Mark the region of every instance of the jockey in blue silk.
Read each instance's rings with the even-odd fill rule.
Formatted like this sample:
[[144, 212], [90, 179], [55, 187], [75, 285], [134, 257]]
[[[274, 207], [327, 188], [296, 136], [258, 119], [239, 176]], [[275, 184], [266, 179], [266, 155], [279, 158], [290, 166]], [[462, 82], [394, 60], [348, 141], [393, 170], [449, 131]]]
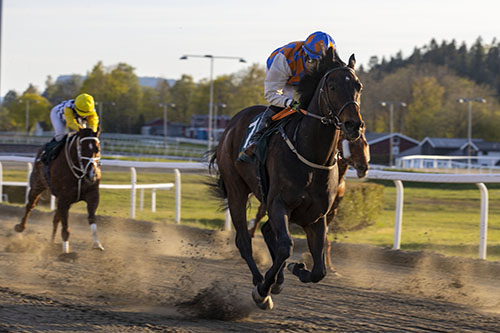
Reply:
[[267, 70], [264, 85], [264, 97], [271, 104], [265, 111], [258, 127], [249, 142], [248, 147], [245, 152], [248, 156], [252, 156], [256, 144], [270, 123], [272, 116], [284, 108], [289, 107], [298, 110], [300, 106], [298, 102], [294, 99], [296, 89], [301, 79], [306, 71], [311, 71], [316, 68], [328, 49], [332, 47], [335, 52], [336, 46], [334, 40], [330, 35], [324, 32], [318, 31], [308, 36], [306, 40], [289, 43], [273, 51], [267, 60]]

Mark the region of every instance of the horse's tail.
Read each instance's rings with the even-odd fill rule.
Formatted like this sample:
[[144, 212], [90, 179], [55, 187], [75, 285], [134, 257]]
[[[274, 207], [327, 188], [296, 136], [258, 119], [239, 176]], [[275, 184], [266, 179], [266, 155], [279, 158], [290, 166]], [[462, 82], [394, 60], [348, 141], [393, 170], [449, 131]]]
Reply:
[[208, 183], [210, 188], [210, 192], [215, 196], [223, 200], [227, 198], [227, 193], [225, 185], [218, 171], [216, 161], [216, 154], [217, 146], [208, 152], [210, 154], [209, 167], [209, 173], [214, 176]]

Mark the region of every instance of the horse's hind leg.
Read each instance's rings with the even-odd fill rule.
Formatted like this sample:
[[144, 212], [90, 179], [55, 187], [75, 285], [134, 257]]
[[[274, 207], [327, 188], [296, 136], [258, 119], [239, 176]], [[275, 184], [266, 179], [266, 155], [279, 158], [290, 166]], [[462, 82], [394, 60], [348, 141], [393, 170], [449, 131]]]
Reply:
[[323, 279], [326, 274], [325, 255], [325, 247], [327, 226], [326, 225], [326, 217], [314, 223], [303, 228], [307, 235], [308, 245], [314, 261], [313, 268], [311, 271], [307, 270], [303, 263], [290, 263], [287, 268], [303, 282], [318, 282]]
[[258, 211], [254, 220], [253, 226], [250, 228], [249, 229], [249, 233], [252, 238], [255, 236], [255, 233], [258, 227], [260, 222], [265, 215], [266, 215], [266, 211], [267, 209], [265, 204], [261, 203], [258, 209]]
[[95, 249], [104, 250], [104, 248], [98, 239], [96, 221], [95, 214], [99, 201], [99, 192], [96, 192], [95, 194], [86, 199], [87, 205], [88, 216], [88, 220], [93, 240], [93, 248]]
[[[25, 213], [20, 223], [16, 225], [15, 224], [15, 229], [17, 232], [21, 232], [25, 230], [28, 218], [35, 207], [41, 195], [41, 194], [45, 188], [42, 184], [35, 184], [35, 186], [30, 187], [30, 188], [28, 196], [28, 201], [25, 207]], [[32, 171], [35, 172], [37, 171]]]

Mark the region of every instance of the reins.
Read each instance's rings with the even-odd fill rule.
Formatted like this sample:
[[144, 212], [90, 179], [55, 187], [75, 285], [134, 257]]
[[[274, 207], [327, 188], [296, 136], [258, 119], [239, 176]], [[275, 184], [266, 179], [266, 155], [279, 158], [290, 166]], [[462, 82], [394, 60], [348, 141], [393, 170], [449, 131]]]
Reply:
[[[300, 109], [300, 113], [304, 115], [319, 120], [324, 125], [334, 125], [337, 130], [344, 130], [344, 125], [340, 120], [340, 116], [344, 110], [348, 105], [353, 104], [359, 109], [360, 108], [359, 103], [353, 100], [344, 103], [340, 109], [336, 112], [330, 101], [326, 96], [326, 92], [324, 88], [328, 75], [333, 72], [339, 70], [347, 70], [354, 74], [354, 70], [349, 67], [336, 67], [324, 74], [319, 84], [320, 85], [318, 99], [319, 99], [318, 106], [322, 100], [328, 110], [328, 116], [322, 116], [306, 111], [308, 110]], [[331, 170], [334, 168], [338, 158], [337, 153], [334, 159], [333, 164], [329, 166], [319, 165], [308, 160], [300, 154], [286, 134], [283, 128], [280, 125], [279, 130], [283, 139], [294, 154], [305, 164], [313, 168], [324, 170]]]
[[[80, 198], [81, 188], [81, 183], [87, 172], [89, 167], [92, 165], [97, 168], [100, 157], [89, 157], [81, 156], [81, 142], [88, 140], [93, 140], [99, 143], [99, 139], [96, 137], [85, 137], [80, 140], [77, 134], [67, 139], [65, 145], [65, 150], [66, 160], [68, 164], [69, 168], [75, 177], [78, 181], [77, 202]], [[75, 164], [70, 157], [70, 151], [72, 146], [76, 141], [77, 158], [77, 162], [79, 166], [75, 165]], [[84, 167], [82, 160], [88, 160]]]

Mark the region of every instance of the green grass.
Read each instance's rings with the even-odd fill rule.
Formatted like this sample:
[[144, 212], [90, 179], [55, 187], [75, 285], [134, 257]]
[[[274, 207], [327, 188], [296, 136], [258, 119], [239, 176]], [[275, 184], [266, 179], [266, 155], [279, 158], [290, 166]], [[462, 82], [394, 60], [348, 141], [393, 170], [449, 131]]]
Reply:
[[[477, 258], [479, 249], [480, 193], [475, 184], [438, 184], [404, 183], [404, 202], [401, 246], [402, 250], [427, 250], [445, 254]], [[183, 172], [181, 189], [182, 197], [181, 205], [182, 219], [181, 223], [203, 228], [223, 229], [225, 214], [221, 209], [221, 202], [213, 196], [206, 184], [208, 176]], [[384, 207], [373, 226], [357, 231], [330, 236], [340, 242], [370, 244], [385, 247], [393, 247], [396, 192], [392, 182], [378, 182], [385, 186], [384, 193]], [[137, 194], [136, 219], [152, 221], [160, 223], [175, 223], [175, 190], [165, 191], [157, 190], [157, 213], [151, 213], [151, 190], [145, 190], [144, 211], [139, 210], [139, 190]], [[489, 192], [488, 249], [487, 256], [489, 260], [500, 260], [500, 184], [487, 185]], [[97, 214], [102, 215], [129, 218], [130, 210], [130, 190], [101, 190], [101, 200]], [[137, 169], [138, 184], [174, 182], [174, 173], [147, 173]], [[117, 172], [103, 172], [102, 183], [109, 184], [130, 183], [130, 175], [129, 171]], [[26, 171], [21, 169], [17, 170], [4, 169], [4, 180], [17, 181], [26, 181]], [[79, 202], [72, 207], [72, 212], [86, 213], [85, 203]], [[254, 217], [259, 204], [253, 199], [248, 217]], [[43, 211], [49, 209], [42, 206]]]

